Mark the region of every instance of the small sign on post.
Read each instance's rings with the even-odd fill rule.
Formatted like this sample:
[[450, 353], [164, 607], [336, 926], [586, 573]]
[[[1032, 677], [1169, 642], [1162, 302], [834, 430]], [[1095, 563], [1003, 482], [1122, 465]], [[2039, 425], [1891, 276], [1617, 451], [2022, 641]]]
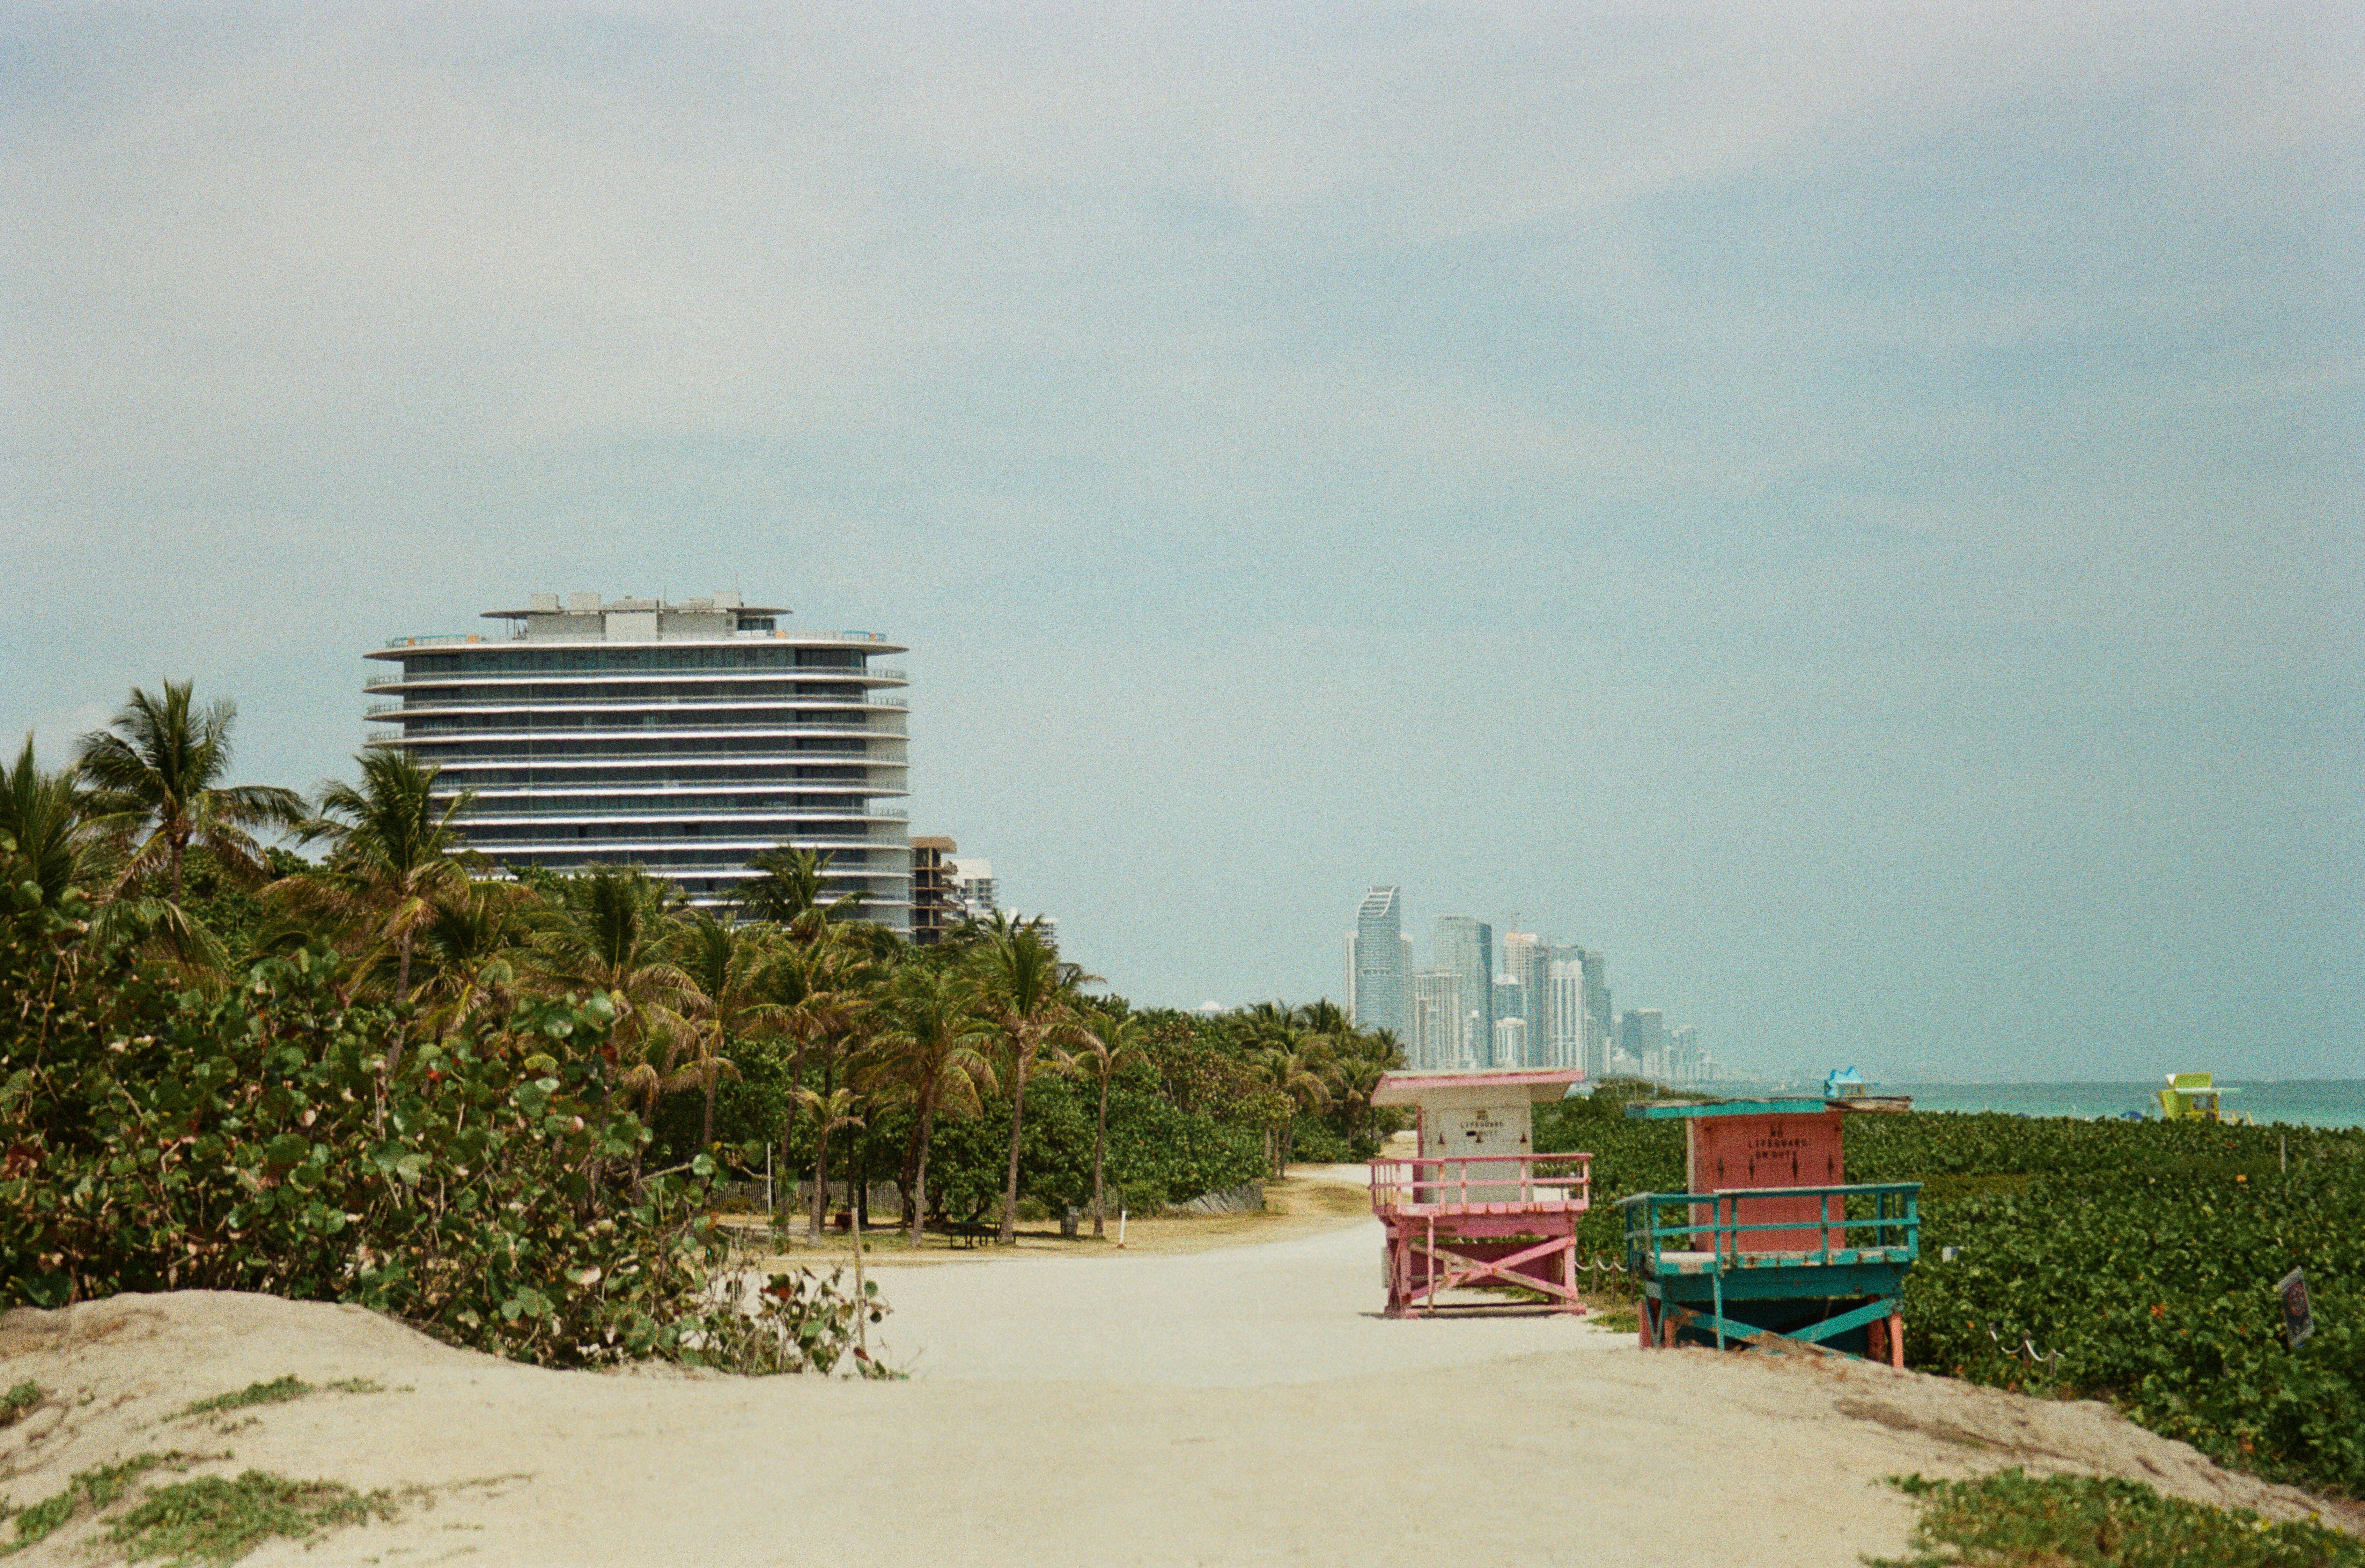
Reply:
[[2305, 1281], [2302, 1269], [2295, 1268], [2277, 1283], [2276, 1290], [2281, 1299], [2289, 1345], [2295, 1349], [2312, 1335], [2314, 1326]]

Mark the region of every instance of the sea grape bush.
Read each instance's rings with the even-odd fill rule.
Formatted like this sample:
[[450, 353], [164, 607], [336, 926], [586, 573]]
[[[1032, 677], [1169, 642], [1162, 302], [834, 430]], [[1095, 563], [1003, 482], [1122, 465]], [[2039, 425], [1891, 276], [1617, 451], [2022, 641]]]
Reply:
[[[2105, 1398], [2150, 1428], [2189, 1442], [2219, 1461], [2292, 1482], [2365, 1495], [2365, 1240], [2356, 1222], [2365, 1205], [2365, 1133], [2062, 1122], [2037, 1131], [2034, 1141], [2055, 1146], [2067, 1173], [2034, 1172], [2023, 1190], [1935, 1195], [1924, 1204], [1923, 1260], [1907, 1281], [1908, 1356], [1913, 1365], [2000, 1386]], [[2314, 1300], [2315, 1333], [2297, 1349], [2287, 1345], [2275, 1282], [2294, 1266], [2304, 1269]], [[2290, 1140], [2291, 1170], [2279, 1170], [2278, 1135]], [[1930, 1117], [1932, 1123], [2001, 1122], [2009, 1117]], [[1973, 1126], [1952, 1129], [1981, 1141], [1996, 1129]], [[1997, 1152], [1997, 1162], [2025, 1167], [2034, 1161]]]
[[[2321, 1489], [2365, 1493], [2365, 1130], [1938, 1114], [1851, 1115], [1844, 1135], [1850, 1182], [1922, 1182], [1922, 1260], [1906, 1282], [1907, 1357], [1915, 1368], [2032, 1393], [2103, 1398], [2146, 1427], [2188, 1442], [2223, 1462]], [[1620, 1258], [1623, 1236], [1614, 1200], [1631, 1192], [1683, 1190], [1683, 1125], [1623, 1116], [1631, 1086], [1538, 1110], [1537, 1148], [1593, 1152], [1594, 1205], [1579, 1230], [1587, 1258]], [[2315, 1335], [2296, 1350], [2286, 1343], [2274, 1283], [2295, 1266], [2305, 1270], [2315, 1307]]]
[[0, 1304], [52, 1306], [118, 1292], [220, 1288], [359, 1304], [397, 1316], [447, 1341], [545, 1364], [588, 1364], [653, 1356], [701, 1360], [701, 1347], [745, 1336], [704, 1290], [721, 1251], [702, 1201], [709, 1163], [663, 1173], [635, 1171], [648, 1135], [622, 1097], [607, 1092], [604, 1046], [614, 1015], [605, 998], [538, 1000], [467, 1034], [412, 1042], [389, 1079], [387, 1047], [412, 1023], [396, 1010], [344, 1004], [335, 956], [321, 946], [258, 962], [219, 993], [174, 988], [157, 969], [87, 935], [72, 902], [48, 906], [34, 896], [0, 922], [0, 991], [11, 1012], [0, 1035]]

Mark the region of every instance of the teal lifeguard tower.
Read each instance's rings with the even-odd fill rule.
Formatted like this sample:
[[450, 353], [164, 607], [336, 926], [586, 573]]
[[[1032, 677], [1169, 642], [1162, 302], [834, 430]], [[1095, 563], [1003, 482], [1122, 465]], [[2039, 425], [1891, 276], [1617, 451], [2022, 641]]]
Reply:
[[1900, 1107], [1901, 1101], [1838, 1097], [1628, 1104], [1627, 1116], [1686, 1122], [1687, 1192], [1637, 1193], [1618, 1201], [1624, 1215], [1627, 1268], [1642, 1291], [1640, 1334], [1645, 1349], [1694, 1344], [1773, 1348], [1786, 1340], [1903, 1366], [1901, 1283], [1919, 1255], [1919, 1183], [1848, 1184], [1844, 1178], [1844, 1117]]

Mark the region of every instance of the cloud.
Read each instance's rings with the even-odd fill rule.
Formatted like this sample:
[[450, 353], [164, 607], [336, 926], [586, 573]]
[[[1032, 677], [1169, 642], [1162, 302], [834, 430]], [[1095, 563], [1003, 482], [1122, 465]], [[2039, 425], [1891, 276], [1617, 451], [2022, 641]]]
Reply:
[[[2217, 1038], [2160, 999], [2162, 952], [2225, 952], [2259, 1039], [2355, 1046], [2354, 901], [2329, 871], [2359, 857], [2335, 760], [2358, 711], [2356, 470], [2362, 27], [2341, 6], [1425, 6], [655, 7], [11, 13], [0, 101], [0, 434], [6, 565], [26, 609], [0, 635], [0, 718], [57, 733], [169, 671], [240, 695], [253, 768], [300, 782], [337, 769], [358, 739], [355, 654], [387, 635], [457, 628], [529, 588], [699, 590], [726, 581], [913, 642], [919, 812], [958, 832], [1135, 996], [1306, 994], [1334, 984], [1333, 928], [1362, 884], [1400, 876], [1422, 906], [1524, 912], [1611, 949], [1622, 985], [1722, 1038], [1814, 1055], [1848, 997], [1874, 1039], [1968, 1060], [2014, 1033], [2012, 1010], [2080, 1010], [2129, 1040]], [[2023, 991], [1970, 987], [1963, 952], [2046, 977]]]

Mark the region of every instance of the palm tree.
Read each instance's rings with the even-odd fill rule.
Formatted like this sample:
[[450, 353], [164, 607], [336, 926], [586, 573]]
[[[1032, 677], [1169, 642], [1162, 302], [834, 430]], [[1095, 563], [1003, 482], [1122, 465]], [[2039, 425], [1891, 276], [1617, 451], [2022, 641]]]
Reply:
[[230, 874], [255, 884], [268, 879], [271, 862], [252, 830], [298, 826], [307, 818], [302, 801], [295, 792], [275, 786], [226, 786], [220, 782], [230, 762], [235, 705], [226, 699], [198, 709], [193, 702], [193, 682], [166, 682], [159, 698], [136, 688], [108, 728], [85, 734], [77, 744], [75, 771], [91, 792], [87, 803], [95, 828], [127, 846], [117, 886], [162, 868], [167, 897], [177, 907], [183, 897], [183, 859], [192, 845], [207, 848]]
[[993, 1070], [982, 1049], [992, 1034], [975, 1010], [979, 999], [974, 980], [938, 963], [912, 963], [899, 969], [890, 986], [885, 1006], [888, 1028], [873, 1041], [872, 1085], [910, 1103], [914, 1123], [906, 1159], [907, 1225], [913, 1245], [920, 1243], [926, 1215], [926, 1170], [935, 1118], [940, 1110], [973, 1115], [981, 1109], [980, 1091], [993, 1088]]
[[679, 965], [691, 984], [681, 1006], [690, 1027], [678, 1037], [694, 1055], [689, 1066], [667, 1080], [667, 1088], [699, 1087], [703, 1092], [701, 1148], [712, 1147], [716, 1089], [721, 1079], [739, 1077], [737, 1066], [723, 1055], [733, 1039], [745, 1037], [771, 1023], [779, 1007], [768, 994], [766, 969], [778, 958], [779, 941], [761, 926], [746, 926], [701, 910], [679, 937]]
[[[857, 1098], [853, 1089], [841, 1085], [824, 1092], [799, 1086], [793, 1092], [796, 1103], [813, 1121], [817, 1138], [812, 1205], [808, 1236], [811, 1240], [819, 1241], [824, 1227], [827, 1196], [826, 1167], [830, 1133], [840, 1127], [862, 1127], [865, 1120], [855, 1113]], [[849, 1204], [858, 1212], [860, 1205], [858, 1199]]]
[[519, 883], [472, 882], [455, 897], [437, 900], [432, 916], [416, 933], [417, 997], [438, 1041], [487, 1010], [499, 1008], [515, 995], [532, 927], [527, 913], [533, 896]]
[[[826, 852], [801, 849], [785, 843], [757, 854], [747, 864], [760, 875], [740, 885], [738, 891], [740, 912], [747, 918], [789, 927], [810, 911], [821, 910], [822, 880], [830, 858]], [[851, 902], [850, 895], [838, 900], [824, 913], [843, 909]]]
[[1071, 1058], [1096, 1079], [1098, 1086], [1098, 1110], [1093, 1157], [1093, 1237], [1104, 1238], [1104, 1164], [1110, 1090], [1115, 1073], [1145, 1052], [1148, 1045], [1138, 1020], [1129, 1013], [1109, 1006], [1099, 1011], [1093, 1030], [1081, 1041]]
[[1293, 1022], [1311, 1038], [1324, 1042], [1327, 1049], [1338, 1047], [1356, 1036], [1355, 1027], [1342, 1008], [1326, 998], [1313, 1002], [1300, 1005], [1292, 1014]]
[[[322, 865], [279, 880], [270, 890], [294, 908], [347, 924], [376, 952], [392, 949], [397, 959], [392, 995], [398, 1003], [409, 1000], [413, 953], [419, 933], [444, 909], [466, 898], [470, 883], [459, 855], [464, 846], [453, 823], [475, 801], [466, 790], [437, 801], [438, 770], [398, 751], [374, 750], [357, 756], [362, 782], [326, 781], [319, 787], [318, 812], [302, 824], [299, 835], [307, 842], [327, 840], [331, 848]], [[389, 1076], [402, 1053], [399, 1037], [388, 1053]]]
[[1381, 1030], [1348, 1036], [1338, 1050], [1331, 1054], [1326, 1074], [1334, 1096], [1343, 1109], [1342, 1129], [1351, 1143], [1360, 1126], [1369, 1126], [1373, 1116], [1372, 1096], [1384, 1074], [1403, 1067], [1404, 1055], [1393, 1031]]
[[1329, 1092], [1321, 1074], [1323, 1058], [1302, 1032], [1291, 1025], [1267, 1030], [1261, 1037], [1270, 1042], [1255, 1051], [1253, 1058], [1274, 1089], [1283, 1096], [1288, 1110], [1279, 1131], [1273, 1156], [1274, 1176], [1283, 1175], [1294, 1138], [1295, 1119], [1299, 1111], [1312, 1111], [1328, 1103]]
[[806, 942], [786, 944], [763, 971], [759, 984], [763, 1000], [771, 1009], [768, 1021], [790, 1041], [792, 1052], [787, 1090], [788, 1112], [780, 1135], [779, 1157], [783, 1168], [789, 1164], [791, 1136], [809, 1058], [819, 1050], [825, 1064], [824, 1084], [835, 1081], [835, 1045], [851, 1030], [862, 1003], [860, 990], [865, 972], [843, 929], [820, 921], [805, 931]]
[[1016, 1202], [1025, 1091], [1044, 1050], [1093, 1037], [1075, 1016], [1079, 987], [1098, 980], [1058, 958], [1037, 921], [1008, 924], [982, 947], [984, 1015], [1001, 1036], [1012, 1103], [1012, 1120], [1004, 1200], [998, 1240], [1001, 1245], [1016, 1245]]
[[0, 773], [0, 831], [11, 843], [0, 851], [0, 868], [5, 868], [5, 892], [29, 881], [39, 889], [43, 904], [55, 905], [62, 895], [84, 878], [88, 866], [88, 837], [72, 772], [43, 773], [37, 767], [33, 738], [28, 733], [16, 767]]
[[680, 896], [637, 868], [594, 867], [580, 875], [559, 879], [555, 896], [538, 913], [533, 965], [544, 981], [559, 989], [594, 991], [608, 995], [618, 1019], [602, 1053], [616, 1068], [615, 1086], [653, 1107], [663, 1082], [656, 1059], [688, 1025], [680, 1010], [694, 991], [692, 982], [669, 956]]

